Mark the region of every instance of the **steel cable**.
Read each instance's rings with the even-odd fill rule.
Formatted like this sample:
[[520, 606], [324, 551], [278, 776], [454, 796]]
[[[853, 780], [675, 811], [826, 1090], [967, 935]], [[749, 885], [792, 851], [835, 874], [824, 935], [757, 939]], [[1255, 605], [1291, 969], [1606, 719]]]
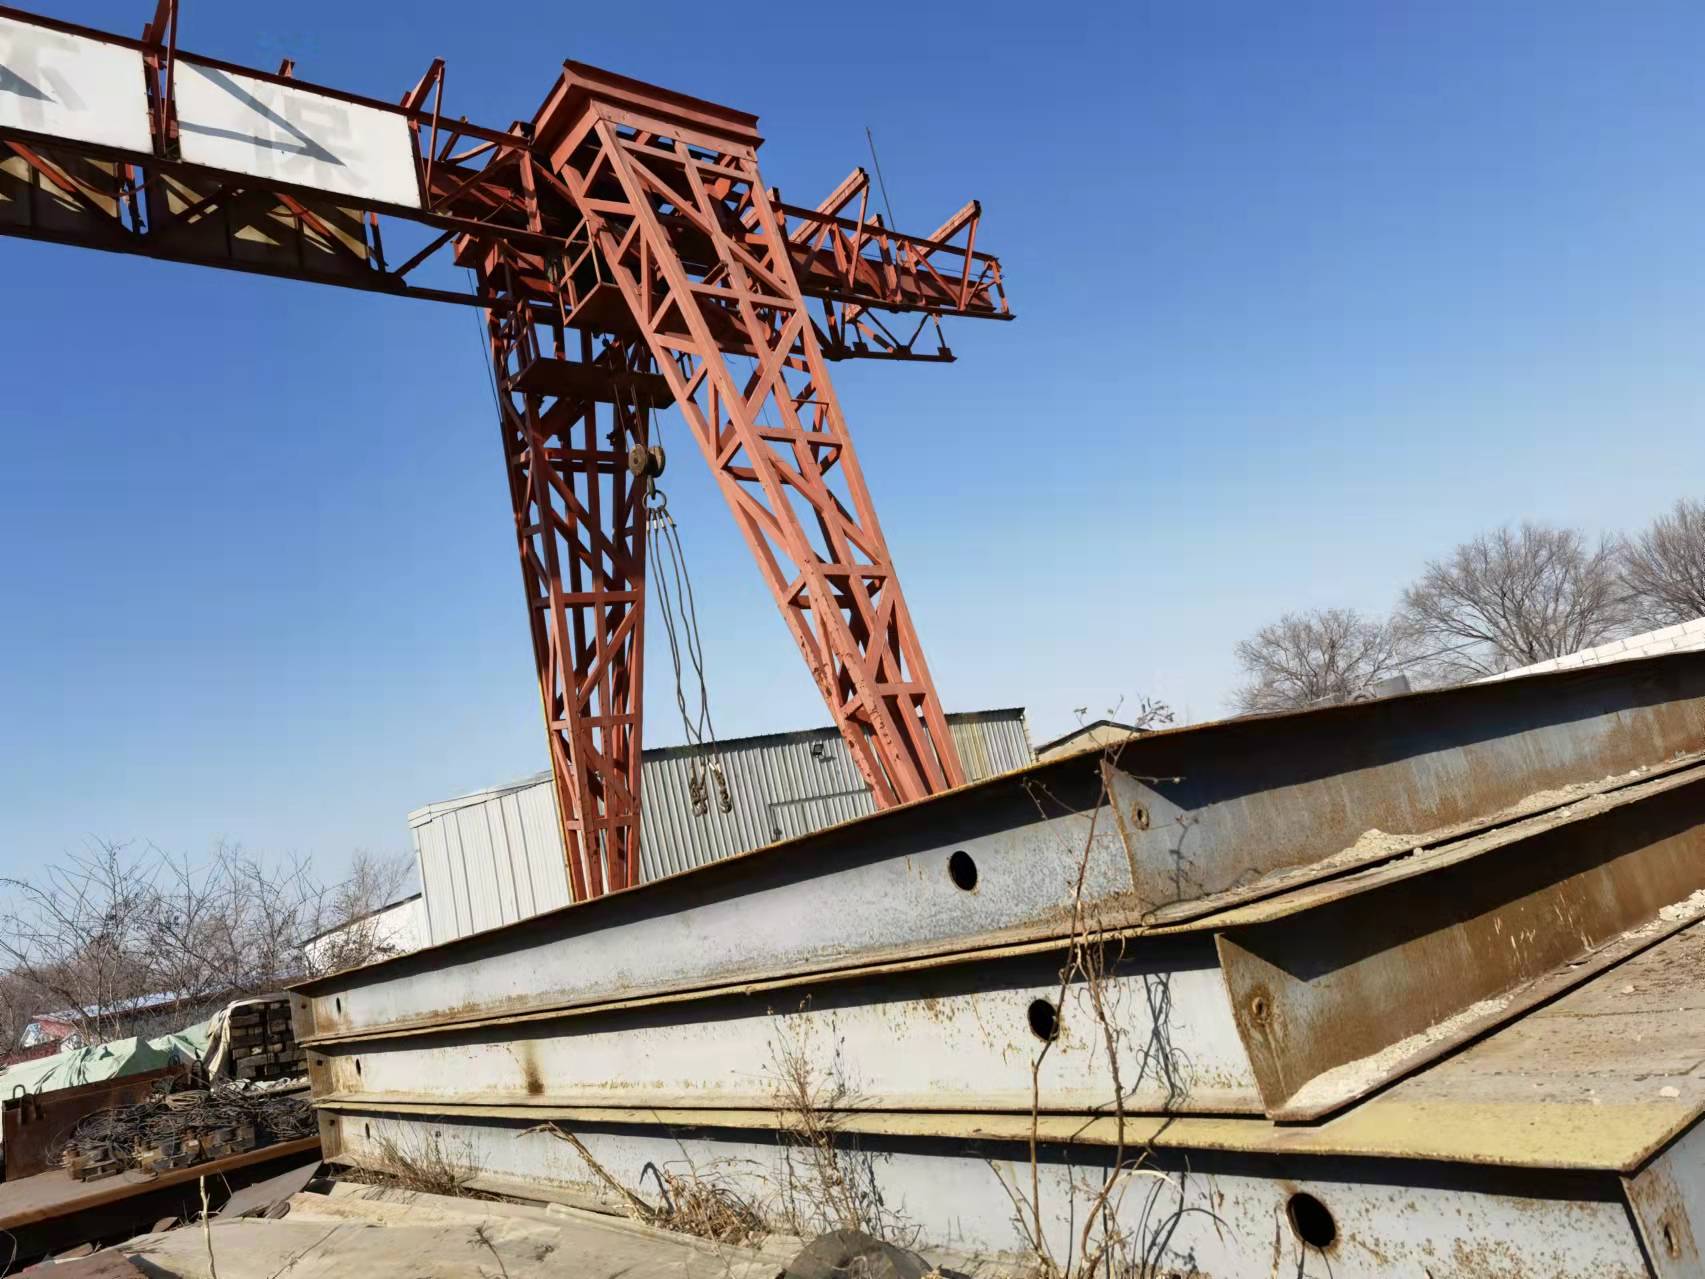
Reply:
[[[720, 754], [710, 707], [701, 632], [696, 614], [696, 598], [677, 524], [668, 509], [666, 494], [653, 483], [649, 496], [647, 523], [647, 538], [651, 561], [667, 560], [667, 570], [653, 574], [674, 672], [676, 700], [689, 748], [704, 755], [708, 761], [701, 776], [698, 757], [689, 764], [689, 792], [694, 813], [703, 817], [710, 807], [706, 778], [716, 787], [718, 807], [724, 813], [731, 812], [734, 806]], [[698, 689], [697, 716], [689, 711], [681, 653], [683, 640]]]

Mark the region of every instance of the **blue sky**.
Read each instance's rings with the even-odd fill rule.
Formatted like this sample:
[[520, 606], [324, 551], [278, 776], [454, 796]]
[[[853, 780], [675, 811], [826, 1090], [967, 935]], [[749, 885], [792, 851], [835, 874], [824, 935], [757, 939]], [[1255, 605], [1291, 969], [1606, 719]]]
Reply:
[[[808, 204], [862, 160], [871, 126], [900, 222], [925, 231], [972, 194], [985, 202], [982, 244], [1004, 257], [1017, 322], [954, 328], [955, 366], [840, 365], [836, 381], [948, 707], [1025, 704], [1038, 739], [1145, 692], [1200, 720], [1224, 711], [1237, 639], [1283, 611], [1322, 604], [1384, 610], [1425, 561], [1482, 528], [1523, 517], [1616, 530], [1705, 485], [1705, 248], [1697, 66], [1705, 9], [1685, 3], [947, 5], [861, 24], [836, 7], [770, 8], [738, 39], [729, 6], [508, 4], [471, 29], [441, 0], [360, 5], [301, 0], [291, 6], [187, 5], [184, 45], [253, 66], [294, 55], [301, 77], [392, 98], [443, 54], [455, 110], [497, 123], [529, 114], [569, 56], [758, 112], [767, 180]], [[337, 865], [353, 847], [404, 848], [409, 808], [540, 768], [545, 756], [492, 411], [472, 316], [444, 308], [0, 239], [0, 345], [11, 373], [0, 431], [0, 874], [39, 865], [93, 835], [198, 851], [220, 836]], [[726, 735], [824, 722], [815, 692], [705, 471], [679, 446], [667, 483], [697, 579], [718, 728]], [[109, 29], [139, 31], [151, 4], [41, 2], [44, 11]], [[649, 740], [679, 741], [654, 661]]]

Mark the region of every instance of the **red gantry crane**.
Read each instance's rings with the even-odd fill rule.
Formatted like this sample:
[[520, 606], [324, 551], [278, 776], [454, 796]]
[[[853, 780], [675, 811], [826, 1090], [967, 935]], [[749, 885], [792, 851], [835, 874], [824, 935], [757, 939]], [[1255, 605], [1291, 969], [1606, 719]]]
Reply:
[[[998, 259], [976, 248], [980, 208], [972, 201], [927, 236], [900, 234], [872, 209], [869, 177], [859, 169], [814, 209], [787, 204], [761, 177], [755, 116], [570, 61], [532, 120], [494, 129], [444, 114], [445, 65], [439, 60], [397, 106], [298, 81], [288, 60], [271, 75], [181, 51], [177, 0], [163, 0], [138, 41], [0, 7], [0, 233], [478, 307], [485, 313], [520, 560], [572, 895], [578, 901], [637, 883], [648, 493], [664, 459], [652, 436], [652, 414], [673, 404], [682, 413], [879, 808], [914, 801], [965, 779], [827, 367], [849, 358], [950, 360], [939, 317], [1010, 318]], [[472, 272], [471, 293], [417, 283], [427, 262], [448, 259]]]

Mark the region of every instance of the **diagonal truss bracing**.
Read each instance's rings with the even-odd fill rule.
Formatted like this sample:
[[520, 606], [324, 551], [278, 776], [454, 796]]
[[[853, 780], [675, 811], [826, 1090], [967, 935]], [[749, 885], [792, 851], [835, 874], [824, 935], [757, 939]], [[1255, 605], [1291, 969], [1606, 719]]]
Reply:
[[610, 273], [714, 474], [839, 727], [882, 806], [918, 799], [963, 782], [963, 773], [828, 373], [826, 360], [797, 280], [783, 221], [758, 171], [754, 147], [707, 133], [646, 127], [619, 109], [592, 101], [555, 175], [584, 216]]

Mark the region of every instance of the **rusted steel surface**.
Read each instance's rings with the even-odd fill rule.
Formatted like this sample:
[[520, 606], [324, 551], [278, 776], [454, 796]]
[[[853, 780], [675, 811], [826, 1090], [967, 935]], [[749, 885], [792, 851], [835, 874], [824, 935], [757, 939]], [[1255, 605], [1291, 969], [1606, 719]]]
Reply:
[[[809, 313], [803, 279], [821, 296], [860, 301], [839, 310], [868, 331], [870, 308], [995, 314], [999, 266], [975, 279], [975, 214], [934, 242], [891, 235], [861, 218], [844, 228], [837, 219], [849, 197], [820, 213], [797, 212], [792, 229], [759, 169], [754, 116], [570, 61], [533, 122], [531, 141], [514, 163], [532, 232], [565, 231], [567, 250], [549, 257], [494, 234], [459, 248], [489, 302], [488, 324], [520, 554], [573, 897], [579, 901], [638, 883], [646, 525], [668, 518], [653, 486], [662, 462], [650, 454], [650, 402], [635, 387], [659, 374], [711, 470], [876, 805], [882, 809], [963, 785], [965, 777], [827, 366], [836, 343]], [[568, 362], [595, 367], [608, 378], [596, 393], [560, 397], [528, 389], [538, 366]], [[616, 341], [596, 351], [591, 330], [573, 323], [583, 294], [600, 292]], [[936, 258], [953, 258], [961, 276], [942, 279]], [[944, 242], [965, 230], [963, 254]]]
[[1220, 932], [1218, 944], [1225, 981], [1270, 1116], [1287, 1120], [1315, 1118], [1360, 1097], [1698, 918], [1705, 910], [1705, 767], [1590, 798], [1494, 832], [1310, 889], [1269, 902], [1274, 919]]
[[[685, 1003], [582, 1012], [555, 1019], [484, 1025], [429, 1037], [409, 1036], [317, 1043], [308, 1055], [315, 1095], [344, 1097], [374, 1092], [430, 1098], [556, 1106], [623, 1105], [761, 1107], [773, 1102], [777, 1080], [796, 1062], [819, 1063], [827, 1054], [855, 1080], [860, 1109], [925, 1109], [945, 1103], [976, 1110], [1106, 1112], [1118, 1095], [1093, 1003], [1096, 995], [1121, 1013], [1119, 1072], [1127, 1108], [1260, 1114], [1261, 1102], [1207, 938], [1176, 938], [1114, 960], [1097, 993], [1080, 976], [1061, 984], [1066, 957], [1056, 952], [1014, 956], [881, 978], [750, 994], [731, 992]], [[1037, 1077], [1018, 1067], [1046, 1042], [1053, 1044]]]
[[212, 1207], [222, 1206], [231, 1191], [317, 1153], [321, 1143], [317, 1136], [255, 1149], [221, 1159], [170, 1170], [151, 1176], [133, 1170], [96, 1181], [77, 1182], [58, 1169], [0, 1185], [0, 1229], [8, 1237], [2, 1247], [18, 1264], [88, 1242], [115, 1242], [146, 1231], [151, 1224], [165, 1217], [190, 1219], [200, 1212], [202, 1178]]
[[[1132, 743], [1120, 756], [1121, 832], [1132, 849], [1134, 893], [1153, 922], [1185, 920], [1323, 876], [1347, 871], [1578, 797], [1583, 788], [1621, 784], [1705, 749], [1705, 654], [1680, 654], [1664, 659], [1509, 683], [1521, 693], [1507, 703], [1481, 702], [1477, 685], [1230, 724], [1223, 736], [1168, 734]], [[1238, 756], [1263, 747], [1262, 728], [1282, 726], [1295, 754], [1252, 780]], [[1151, 783], [1140, 778], [1179, 774], [1182, 781]], [[1194, 751], [1166, 742], [1180, 736]]]
[[7, 1182], [40, 1173], [56, 1166], [58, 1153], [80, 1120], [101, 1110], [132, 1104], [148, 1097], [159, 1081], [187, 1076], [188, 1065], [177, 1065], [73, 1087], [34, 1093], [23, 1093], [0, 1100], [0, 1152]]
[[[1205, 1150], [1167, 1148], [1149, 1152], [1124, 1201], [1119, 1223], [1137, 1260], [1128, 1273], [1238, 1279], [1279, 1274], [1291, 1279], [1643, 1279], [1650, 1274], [1614, 1176], [1464, 1168], [1426, 1168], [1398, 1160], [1246, 1157]], [[1039, 1201], [1045, 1241], [1057, 1257], [1074, 1248], [1093, 1194], [1114, 1158], [1112, 1149], [1042, 1139], [1033, 1165], [1024, 1137], [972, 1142], [862, 1134], [842, 1158], [846, 1175], [869, 1187], [882, 1228], [986, 1259], [1023, 1257], [1028, 1247], [1015, 1206]], [[707, 1125], [581, 1121], [568, 1128], [604, 1170], [623, 1185], [650, 1188], [662, 1172], [717, 1169], [718, 1185], [785, 1221], [789, 1199], [813, 1193], [803, 1155], [778, 1140], [774, 1129], [739, 1130]], [[448, 1114], [420, 1121], [495, 1178], [558, 1194], [607, 1198], [609, 1193], [570, 1144], [536, 1131], [529, 1119], [479, 1122]], [[407, 1143], [418, 1130], [392, 1114], [348, 1112], [328, 1117], [324, 1138], [329, 1157], [358, 1163], [376, 1160], [385, 1141]], [[1325, 1213], [1332, 1229], [1329, 1241], [1318, 1245], [1303, 1239], [1291, 1218], [1304, 1197]], [[991, 1260], [991, 1274], [1011, 1270]]]
[[8, 1230], [66, 1214], [104, 1208], [152, 1189], [213, 1177], [253, 1165], [312, 1153], [319, 1145], [319, 1137], [307, 1137], [250, 1150], [215, 1160], [172, 1169], [152, 1175], [133, 1171], [94, 1181], [77, 1182], [57, 1170], [0, 1187], [0, 1229]]
[[1705, 1234], [1705, 1126], [1696, 1126], [1634, 1176], [1625, 1179], [1625, 1194], [1656, 1279], [1701, 1279], [1705, 1274], [1705, 1261], [1701, 1255], [1700, 1240]]
[[[1082, 1220], [1084, 1193], [1120, 1147], [1145, 1150], [1143, 1167], [1166, 1181], [1137, 1179], [1124, 1223], [1156, 1246], [1151, 1258], [1199, 1275], [1247, 1275], [1416, 1276], [1693, 1275], [1687, 1241], [1705, 1201], [1705, 1082], [1696, 1069], [1705, 1032], [1705, 925], [1694, 925], [1658, 942], [1543, 1007], [1328, 1120], [1291, 1124], [1225, 1116], [1144, 1115], [1116, 1118], [933, 1110], [836, 1112], [844, 1147], [899, 1224], [974, 1251], [1015, 1245], [1011, 1188], [1029, 1194], [1028, 1142], [1037, 1139], [1045, 1227], [1057, 1241]], [[321, 1102], [322, 1135], [329, 1158], [372, 1159], [385, 1137], [405, 1142], [430, 1130], [478, 1160], [488, 1175], [551, 1192], [603, 1190], [569, 1144], [526, 1131], [547, 1118], [578, 1137], [604, 1168], [629, 1185], [647, 1186], [650, 1168], [717, 1167], [756, 1199], [798, 1182], [773, 1104], [738, 1110], [653, 1107], [637, 1096], [624, 1106], [570, 1107], [517, 1098], [467, 1105], [369, 1092]], [[1297, 1194], [1312, 1196], [1334, 1219], [1333, 1244], [1301, 1247], [1288, 1210]], [[825, 1043], [813, 1061], [819, 1081], [856, 1080], [857, 1066]], [[1644, 1256], [1674, 1242], [1673, 1264], [1649, 1269]], [[796, 1012], [777, 1010], [777, 1033], [784, 1036]], [[1029, 1072], [1026, 1055], [1009, 1063], [1015, 1077]]]
[[1705, 747], [1705, 655], [1677, 654], [1643, 661], [1291, 715], [1205, 725], [1136, 739], [1120, 752], [1113, 787], [1118, 813], [1101, 810], [1103, 759], [1097, 752], [1055, 760], [916, 805], [733, 858], [650, 885], [295, 988], [301, 1039], [463, 1023], [744, 982], [802, 979], [818, 972], [1060, 937], [1071, 929], [1070, 886], [1084, 857], [1083, 905], [1101, 927], [1214, 927], [1206, 915], [1403, 855], [1407, 850], [1624, 782], [1633, 770], [1677, 767], [1675, 757]]

